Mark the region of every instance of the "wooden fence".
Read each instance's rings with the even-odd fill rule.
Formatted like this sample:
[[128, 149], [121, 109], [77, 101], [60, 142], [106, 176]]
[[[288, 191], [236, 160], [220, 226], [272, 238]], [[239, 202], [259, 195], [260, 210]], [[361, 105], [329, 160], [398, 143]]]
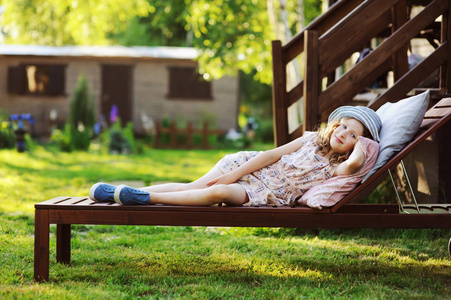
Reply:
[[[176, 122], [172, 121], [169, 127], [164, 127], [161, 121], [156, 124], [156, 129], [155, 148], [191, 149], [193, 148], [210, 149], [209, 140], [209, 136], [214, 135], [221, 136], [225, 134], [225, 130], [215, 129], [210, 129], [208, 122], [204, 122], [201, 128], [194, 128], [192, 121], [187, 122], [186, 128], [178, 128]], [[201, 135], [202, 141], [200, 145], [196, 145], [193, 140], [194, 135]], [[165, 134], [169, 134], [169, 143], [164, 143], [163, 139]], [[179, 139], [181, 136], [182, 143], [180, 143]]]

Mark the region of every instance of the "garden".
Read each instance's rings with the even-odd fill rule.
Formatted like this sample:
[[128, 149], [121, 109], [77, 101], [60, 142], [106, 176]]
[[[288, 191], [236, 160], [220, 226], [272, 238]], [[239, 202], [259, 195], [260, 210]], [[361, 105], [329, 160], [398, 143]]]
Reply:
[[189, 182], [203, 175], [224, 155], [241, 150], [269, 150], [273, 145], [261, 138], [233, 143], [217, 143], [213, 150], [192, 150], [157, 149], [153, 147], [152, 136], [136, 138], [131, 125], [114, 118], [109, 126], [101, 127], [95, 121], [86, 80], [81, 77], [71, 103], [70, 115], [64, 127], [54, 129], [48, 141], [39, 143], [27, 133], [21, 148], [17, 148], [15, 132], [20, 121], [3, 113], [0, 125], [0, 181], [2, 186], [0, 208], [0, 298], [79, 299], [119, 298], [134, 299], [263, 299], [334, 298], [415, 298], [428, 299], [447, 298], [451, 293], [451, 261], [447, 252], [447, 243], [451, 234], [449, 230], [307, 230], [300, 228], [244, 228], [72, 225], [71, 265], [56, 264], [56, 226], [51, 226], [50, 247], [50, 282], [38, 284], [33, 281], [34, 219], [34, 204], [59, 196], [87, 196], [90, 186], [99, 181], [116, 183], [126, 182], [136, 186], [168, 182]]
[[[55, 226], [51, 226], [50, 249], [50, 282], [38, 284], [33, 281], [34, 204], [58, 196], [86, 196], [91, 185], [97, 181], [116, 182], [139, 182], [146, 185], [162, 182], [175, 181], [188, 182], [202, 175], [222, 157], [237, 149], [195, 150], [160, 150], [144, 146], [139, 154], [110, 154], [93, 147], [86, 151], [75, 150], [70, 153], [57, 150], [53, 147], [34, 144], [21, 154], [14, 149], [0, 149], [0, 179], [2, 186], [0, 208], [0, 299], [97, 299], [101, 298], [118, 299], [252, 299], [347, 298], [446, 299], [451, 293], [451, 261], [447, 252], [447, 244], [450, 234], [449, 230], [316, 230], [270, 228], [238, 228], [72, 225], [72, 261], [69, 266], [55, 263]], [[267, 149], [272, 145], [256, 144], [253, 149]]]
[[56, 264], [56, 226], [51, 226], [50, 247], [50, 282], [38, 284], [33, 281], [34, 219], [34, 204], [59, 196], [87, 196], [90, 186], [96, 182], [125, 182], [135, 185], [150, 185], [163, 182], [189, 182], [201, 176], [226, 154], [245, 148], [249, 150], [266, 150], [273, 146], [260, 138], [253, 142], [224, 143], [212, 150], [187, 150], [155, 149], [152, 145], [152, 136], [136, 139], [130, 124], [122, 125], [118, 119], [110, 126], [99, 130], [94, 123], [87, 82], [81, 77], [71, 105], [71, 115], [64, 127], [55, 129], [47, 143], [39, 143], [26, 133], [22, 152], [16, 151], [15, 132], [17, 124], [4, 113], [1, 121], [0, 180], [2, 186], [0, 208], [0, 297], [7, 299], [29, 298], [50, 299], [85, 299], [114, 298], [139, 299], [263, 299], [334, 298], [448, 298], [451, 291], [451, 261], [447, 252], [447, 243], [451, 232], [447, 230], [307, 230], [300, 228], [240, 228], [72, 225], [72, 261], [70, 265]]
[[[86, 79], [80, 78], [70, 104], [70, 115], [60, 127], [51, 128], [50, 136], [43, 141], [37, 140], [28, 129], [22, 140], [16, 141], [16, 133], [34, 121], [27, 115], [12, 115], [0, 110], [0, 299], [332, 299], [451, 299], [451, 260], [447, 247], [451, 231], [438, 229], [408, 230], [261, 228], [159, 226], [72, 225], [71, 250], [71, 263], [67, 265], [56, 263], [56, 225], [50, 227], [50, 282], [36, 283], [34, 279], [34, 204], [60, 196], [86, 197], [91, 186], [96, 182], [127, 183], [133, 186], [150, 185], [165, 182], [191, 182], [204, 174], [224, 155], [241, 150], [266, 150], [273, 147], [271, 109], [271, 42], [277, 34], [271, 29], [295, 21], [290, 27], [293, 34], [301, 30], [295, 24], [303, 26], [320, 14], [322, 0], [290, 1], [287, 8], [276, 1], [193, 1], [90, 1], [88, 6], [84, 1], [3, 1], [2, 29], [5, 43], [52, 45], [98, 45], [118, 44], [128, 46], [192, 46], [203, 51], [198, 61], [201, 73], [215, 78], [240, 71], [241, 107], [239, 122], [242, 129], [254, 116], [256, 132], [252, 139], [244, 135], [234, 139], [209, 137], [210, 149], [156, 149], [154, 134], [136, 137], [131, 124], [123, 124], [112, 109], [108, 124], [95, 119], [94, 106]], [[367, 201], [372, 203], [394, 201], [385, 183]], [[284, 24], [270, 21], [279, 13], [286, 18]], [[296, 3], [305, 3], [304, 12], [298, 13]], [[201, 137], [195, 136], [192, 143], [201, 144]], [[162, 136], [166, 143], [171, 138]]]

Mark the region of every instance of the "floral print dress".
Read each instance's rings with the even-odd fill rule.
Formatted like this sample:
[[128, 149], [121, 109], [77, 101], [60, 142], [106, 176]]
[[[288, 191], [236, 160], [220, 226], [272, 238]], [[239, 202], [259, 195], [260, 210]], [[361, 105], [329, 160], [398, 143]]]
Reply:
[[[308, 190], [314, 186], [323, 182], [333, 176], [334, 167], [329, 164], [329, 160], [325, 157], [317, 153], [316, 132], [305, 132], [302, 138], [302, 146], [296, 151], [281, 157], [279, 161], [240, 178], [237, 182], [242, 185], [249, 197], [249, 201], [243, 205], [248, 206], [257, 206], [270, 205], [274, 206], [291, 205]], [[237, 168], [261, 152], [254, 151], [243, 151], [235, 154], [227, 155], [222, 159], [216, 165], [222, 172], [227, 173]]]

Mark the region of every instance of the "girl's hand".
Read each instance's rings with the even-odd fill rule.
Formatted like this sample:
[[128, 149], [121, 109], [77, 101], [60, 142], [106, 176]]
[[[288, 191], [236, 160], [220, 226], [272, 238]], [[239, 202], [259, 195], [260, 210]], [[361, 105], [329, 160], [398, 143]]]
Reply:
[[358, 140], [359, 139], [354, 146], [354, 148], [348, 159], [344, 162], [339, 165], [335, 171], [335, 175], [350, 175], [358, 172], [363, 166], [365, 162], [365, 156], [366, 156], [364, 147], [361, 142], [359, 136]]
[[207, 186], [211, 186], [217, 184], [231, 184], [235, 182], [237, 181], [235, 180], [231, 174], [232, 173], [227, 173], [225, 174], [220, 176], [212, 180], [207, 183]]

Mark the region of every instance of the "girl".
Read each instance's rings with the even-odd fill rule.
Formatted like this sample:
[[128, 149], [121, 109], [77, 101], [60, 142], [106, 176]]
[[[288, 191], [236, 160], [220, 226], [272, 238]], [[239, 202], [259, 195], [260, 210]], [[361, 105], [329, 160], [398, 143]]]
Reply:
[[382, 125], [380, 118], [374, 111], [366, 107], [360, 107], [345, 106], [337, 109], [330, 115], [328, 125], [317, 132], [305, 132], [303, 136], [287, 144], [265, 152], [240, 152], [231, 155], [227, 155], [216, 164], [209, 172], [199, 179], [190, 183], [171, 183], [135, 189], [124, 185], [115, 186], [104, 183], [98, 183], [92, 186], [89, 193], [91, 199], [97, 202], [115, 201], [122, 205], [143, 204], [189, 205], [212, 205], [220, 203], [231, 205], [257, 206], [264, 205], [292, 205], [310, 188], [321, 183], [334, 176], [343, 175], [351, 175], [359, 171], [365, 161], [363, 146], [360, 140], [363, 136], [379, 142], [379, 132]]

